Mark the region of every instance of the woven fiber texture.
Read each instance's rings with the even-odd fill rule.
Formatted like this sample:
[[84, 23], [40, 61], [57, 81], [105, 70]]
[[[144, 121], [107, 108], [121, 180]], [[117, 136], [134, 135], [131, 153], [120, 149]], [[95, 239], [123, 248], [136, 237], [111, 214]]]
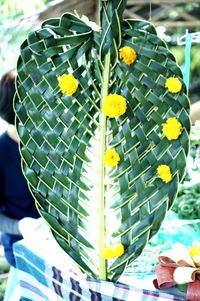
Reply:
[[[21, 141], [20, 146], [24, 173], [36, 202], [37, 208], [49, 225], [55, 238], [61, 247], [74, 259], [81, 269], [91, 277], [98, 279], [116, 281], [128, 265], [139, 256], [150, 238], [155, 235], [176, 196], [179, 182], [183, 179], [188, 151], [188, 137], [190, 129], [189, 113], [189, 104], [181, 72], [165, 43], [159, 39], [152, 24], [139, 20], [123, 20], [122, 15], [127, 1], [111, 0], [101, 1], [100, 18], [100, 28], [86, 20], [69, 13], [64, 14], [60, 19], [51, 19], [43, 23], [41, 28], [30, 34], [21, 47], [21, 54], [18, 61], [17, 95], [15, 99], [15, 109], [17, 116], [17, 129]], [[63, 92], [59, 85], [60, 79], [64, 75], [73, 75], [74, 81], [70, 91], [71, 95]], [[175, 138], [178, 126], [181, 130]], [[115, 104], [108, 104], [108, 99]], [[111, 116], [114, 112], [119, 115]], [[168, 134], [172, 134], [172, 140]]]

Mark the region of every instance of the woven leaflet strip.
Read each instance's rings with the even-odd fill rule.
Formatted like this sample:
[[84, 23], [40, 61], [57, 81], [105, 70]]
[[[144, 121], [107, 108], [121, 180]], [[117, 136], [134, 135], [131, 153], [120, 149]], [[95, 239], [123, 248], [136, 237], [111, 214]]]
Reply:
[[[183, 178], [185, 170], [185, 160], [188, 150], [188, 137], [190, 126], [188, 115], [189, 103], [186, 96], [181, 72], [172, 55], [167, 49], [165, 43], [157, 37], [154, 27], [148, 22], [133, 20], [122, 21], [122, 15], [126, 1], [109, 1], [101, 1], [101, 20], [102, 30], [98, 31], [73, 14], [65, 14], [59, 19], [49, 20], [43, 23], [42, 28], [31, 34], [22, 45], [18, 66], [18, 86], [15, 107], [17, 115], [17, 127], [21, 142], [20, 148], [23, 161], [23, 169], [35, 199], [39, 211], [46, 220], [59, 244], [77, 263], [82, 270], [92, 277], [116, 281], [127, 266], [140, 255], [147, 242], [158, 230], [177, 193], [178, 184]], [[121, 95], [126, 99], [127, 108], [125, 113], [118, 117], [113, 118], [105, 117], [102, 108], [106, 94]], [[169, 118], [176, 118], [182, 126], [181, 134], [175, 140], [170, 140], [163, 134], [163, 125]], [[62, 92], [58, 84], [60, 76], [71, 73], [78, 82], [77, 90], [70, 96]], [[103, 257], [102, 246], [121, 243], [124, 247], [124, 254], [113, 257], [110, 261]], [[118, 153], [120, 160], [117, 166], [109, 168], [101, 161], [102, 151], [113, 149]], [[120, 49], [127, 46], [133, 49], [137, 55], [136, 62], [127, 65], [119, 56]], [[172, 93], [165, 87], [167, 78], [177, 78], [183, 87], [179, 93]], [[165, 183], [158, 175], [157, 168], [162, 165], [170, 167], [171, 179]]]

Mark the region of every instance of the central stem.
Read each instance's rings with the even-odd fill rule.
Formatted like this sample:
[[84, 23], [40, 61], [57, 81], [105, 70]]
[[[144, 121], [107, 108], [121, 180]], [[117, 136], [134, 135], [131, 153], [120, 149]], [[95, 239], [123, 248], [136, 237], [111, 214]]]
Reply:
[[101, 103], [100, 108], [101, 106], [100, 121], [100, 180], [99, 185], [100, 189], [99, 198], [99, 216], [100, 220], [99, 231], [99, 248], [100, 252], [99, 263], [99, 276], [101, 280], [106, 280], [106, 261], [102, 256], [101, 254], [105, 247], [106, 230], [105, 229], [105, 186], [104, 181], [105, 173], [104, 160], [104, 156], [106, 148], [106, 117], [103, 112], [102, 110], [102, 106], [103, 102], [108, 94], [109, 83], [110, 67], [110, 52], [108, 52], [105, 57], [105, 62], [103, 76], [103, 81], [101, 93]]

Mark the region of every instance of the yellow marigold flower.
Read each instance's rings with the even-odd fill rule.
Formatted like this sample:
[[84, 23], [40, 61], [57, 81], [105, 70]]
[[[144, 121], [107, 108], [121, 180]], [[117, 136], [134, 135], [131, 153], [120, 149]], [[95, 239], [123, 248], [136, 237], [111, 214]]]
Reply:
[[162, 126], [163, 127], [162, 130], [164, 135], [166, 136], [168, 140], [175, 140], [181, 135], [182, 131], [182, 126], [181, 124], [176, 117], [171, 117], [167, 119], [166, 123], [163, 123]]
[[106, 150], [106, 151], [104, 155], [104, 163], [111, 167], [113, 167], [117, 166], [120, 160], [119, 154], [113, 149], [110, 149]]
[[126, 112], [127, 107], [126, 100], [123, 96], [116, 94], [109, 94], [105, 99], [102, 106], [104, 114], [107, 116], [112, 118], [121, 116], [122, 115]]
[[111, 259], [115, 257], [113, 249], [110, 247], [109, 247], [105, 248], [105, 250], [103, 252], [103, 258], [107, 259]]
[[164, 165], [159, 165], [157, 169], [157, 173], [162, 180], [163, 182], [167, 183], [171, 181], [172, 179], [172, 174], [170, 169], [169, 166], [162, 164]]
[[128, 46], [127, 46], [120, 48], [119, 53], [120, 60], [121, 59], [123, 59], [124, 63], [128, 65], [129, 65], [136, 61], [137, 55], [134, 49]]
[[59, 82], [59, 86], [62, 92], [67, 94], [69, 96], [73, 95], [76, 91], [78, 87], [78, 82], [72, 74], [64, 74], [60, 77]]
[[169, 92], [176, 93], [180, 92], [182, 88], [182, 84], [179, 80], [178, 78], [171, 77], [167, 79], [165, 85], [165, 86], [168, 90]]
[[192, 246], [189, 251], [190, 252], [190, 256], [200, 256], [200, 246]]
[[116, 253], [117, 257], [119, 257], [124, 254], [124, 248], [123, 243], [122, 245], [121, 243], [117, 245], [116, 248]]
[[190, 248], [189, 252], [192, 259], [194, 263], [197, 267], [200, 267], [200, 246], [194, 246]]
[[116, 246], [111, 245], [110, 247], [106, 247], [103, 252], [103, 257], [106, 259], [111, 259], [117, 257], [119, 257], [124, 254], [124, 247], [121, 243]]

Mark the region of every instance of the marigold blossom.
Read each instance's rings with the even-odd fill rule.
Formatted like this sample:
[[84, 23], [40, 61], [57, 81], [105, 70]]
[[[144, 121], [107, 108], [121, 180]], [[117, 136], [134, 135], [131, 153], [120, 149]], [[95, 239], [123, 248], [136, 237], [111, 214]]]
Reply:
[[106, 151], [104, 155], [104, 163], [111, 167], [113, 167], [117, 166], [120, 160], [120, 157], [118, 153], [113, 149], [110, 149], [106, 150]]
[[176, 140], [181, 134], [183, 129], [181, 124], [176, 117], [171, 117], [167, 119], [166, 123], [163, 123], [162, 125], [162, 129], [163, 133], [167, 138], [169, 140]]
[[129, 65], [135, 62], [135, 61], [137, 57], [137, 55], [134, 49], [128, 46], [123, 46], [125, 47], [120, 48], [119, 53], [120, 60], [121, 58], [125, 64]]
[[200, 257], [200, 246], [193, 246], [189, 249], [190, 255], [191, 256], [195, 256], [199, 255]]
[[124, 254], [124, 248], [123, 243], [122, 245], [121, 243], [117, 245], [115, 250], [116, 252], [117, 257], [119, 257]]
[[169, 92], [173, 93], [177, 93], [181, 91], [182, 87], [182, 84], [178, 78], [170, 77], [171, 78], [167, 78], [165, 85], [165, 88], [167, 88]]
[[72, 74], [64, 74], [60, 77], [59, 82], [59, 86], [62, 92], [62, 93], [66, 93], [69, 96], [73, 95], [76, 91], [78, 87], [78, 82]]
[[161, 178], [163, 182], [167, 183], [171, 181], [172, 179], [172, 174], [169, 166], [168, 166], [164, 164], [163, 165], [159, 165], [157, 169], [157, 173], [160, 178]]
[[126, 100], [123, 96], [116, 94], [109, 94], [105, 99], [102, 106], [104, 114], [107, 116], [112, 118], [121, 116], [122, 115], [126, 112], [127, 107]]
[[200, 267], [200, 246], [192, 246], [189, 250], [190, 255], [194, 263], [197, 267]]
[[105, 248], [103, 252], [103, 258], [107, 259], [111, 259], [113, 258], [122, 256], [124, 253], [124, 247], [120, 242], [119, 244], [115, 246], [111, 245], [111, 246]]

